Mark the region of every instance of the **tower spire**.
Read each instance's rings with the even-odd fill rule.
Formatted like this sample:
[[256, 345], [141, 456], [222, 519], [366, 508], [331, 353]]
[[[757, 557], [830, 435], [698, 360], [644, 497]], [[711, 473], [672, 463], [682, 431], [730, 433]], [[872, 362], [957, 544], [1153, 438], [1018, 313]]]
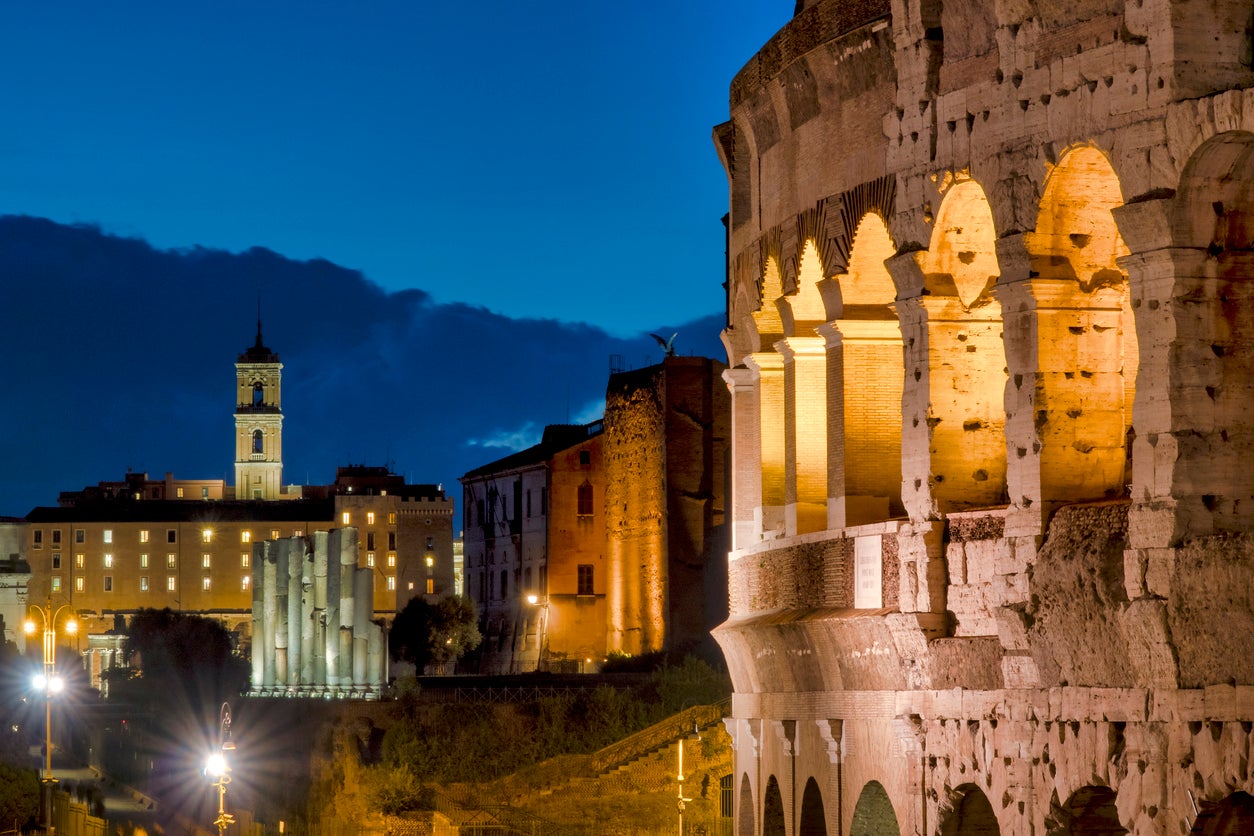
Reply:
[[257, 326], [256, 347], [261, 349], [264, 345], [262, 335], [261, 299], [260, 294], [258, 290], [257, 303]]

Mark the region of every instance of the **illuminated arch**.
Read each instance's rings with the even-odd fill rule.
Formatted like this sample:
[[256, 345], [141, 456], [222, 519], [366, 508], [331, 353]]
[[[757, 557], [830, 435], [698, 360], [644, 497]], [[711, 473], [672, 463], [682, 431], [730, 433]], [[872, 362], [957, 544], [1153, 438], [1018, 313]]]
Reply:
[[736, 823], [736, 836], [754, 836], [755, 830], [755, 818], [753, 794], [748, 775], [744, 774], [741, 781], [739, 802], [737, 810]]
[[1046, 836], [1068, 836], [1072, 834], [1090, 836], [1121, 836], [1129, 832], [1121, 823], [1116, 802], [1116, 793], [1108, 787], [1096, 786], [1086, 786], [1075, 791], [1065, 804], [1052, 810], [1046, 822]]
[[894, 308], [896, 289], [884, 262], [896, 251], [883, 217], [872, 211], [861, 218], [853, 238], [846, 272], [833, 277], [839, 288], [841, 317], [831, 324], [831, 339], [840, 347], [829, 354], [829, 390], [841, 393], [842, 403], [830, 430], [833, 527], [879, 522], [903, 514], [901, 499], [901, 405], [904, 375], [901, 329]]
[[1178, 311], [1176, 335], [1168, 356], [1169, 397], [1173, 414], [1170, 430], [1182, 440], [1172, 476], [1172, 498], [1185, 502], [1196, 519], [1208, 518], [1213, 531], [1248, 531], [1254, 528], [1254, 473], [1244, 452], [1254, 443], [1254, 389], [1248, 384], [1254, 372], [1254, 189], [1254, 134], [1235, 130], [1211, 138], [1197, 150], [1186, 165], [1180, 182], [1172, 224], [1176, 256], [1174, 297], [1188, 300], [1187, 311]]
[[785, 816], [783, 803], [779, 785], [774, 775], [771, 775], [768, 780], [763, 801], [763, 819], [762, 836], [785, 836]]
[[1035, 437], [1032, 446], [1040, 449], [1040, 499], [1046, 503], [1121, 497], [1131, 479], [1129, 443], [1139, 353], [1126, 276], [1115, 261], [1128, 253], [1111, 211], [1124, 203], [1118, 178], [1105, 155], [1094, 147], [1079, 147], [1067, 153], [1047, 178], [1034, 232], [1026, 237], [1031, 258], [1036, 362], [1032, 414]]
[[[990, 206], [982, 188], [974, 180], [962, 180], [949, 188], [941, 204], [928, 253], [922, 261], [926, 294], [913, 301], [914, 335], [907, 357], [907, 378], [926, 386], [926, 413], [908, 415], [915, 450], [926, 443], [930, 513], [1003, 505], [1006, 501], [1005, 386], [1007, 378], [1001, 305], [991, 292], [1000, 273], [995, 250], [996, 235]], [[903, 314], [903, 339], [907, 339], [905, 318]], [[909, 393], [903, 399], [921, 402]], [[922, 474], [913, 474], [906, 479], [921, 479]]]
[[850, 830], [850, 836], [900, 836], [900, 828], [890, 798], [881, 784], [876, 781], [870, 781], [863, 788], [854, 809]]
[[823, 801], [821, 793], [815, 779], [811, 777], [807, 781], [803, 792], [800, 819], [798, 830], [798, 836], [827, 836], [827, 832]]
[[993, 809], [986, 795], [975, 784], [967, 784], [958, 788], [959, 797], [953, 807], [942, 820], [939, 836], [997, 836], [1001, 833], [999, 824]]

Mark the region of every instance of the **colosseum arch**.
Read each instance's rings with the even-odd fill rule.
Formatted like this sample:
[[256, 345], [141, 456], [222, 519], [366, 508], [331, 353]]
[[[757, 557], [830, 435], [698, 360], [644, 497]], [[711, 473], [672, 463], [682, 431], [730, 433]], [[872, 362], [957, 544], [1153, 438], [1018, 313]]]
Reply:
[[1087, 786], [1079, 789], [1068, 799], [1067, 803], [1052, 811], [1046, 823], [1047, 836], [1120, 836], [1129, 832], [1121, 823], [1116, 802], [1116, 794], [1110, 787], [1096, 786]]
[[748, 775], [744, 774], [741, 781], [740, 794], [736, 818], [736, 830], [737, 836], [754, 836], [755, 817], [753, 791]]
[[958, 788], [959, 795], [955, 804], [942, 819], [939, 836], [998, 836], [1001, 832], [999, 824], [992, 806], [984, 792], [973, 784], [966, 784]]
[[812, 777], [807, 780], [803, 791], [800, 818], [797, 832], [799, 836], [827, 836], [826, 821], [822, 796], [816, 780]]
[[[1169, 362], [1173, 425], [1161, 431], [1174, 431], [1180, 448], [1171, 488], [1172, 497], [1189, 505], [1193, 518], [1189, 528], [1200, 535], [1214, 531], [1246, 531], [1254, 529], [1254, 469], [1247, 466], [1254, 444], [1254, 308], [1254, 133], [1234, 131], [1216, 135], [1202, 145], [1186, 164], [1177, 194], [1173, 225], [1176, 285], [1173, 295], [1176, 335]], [[1223, 494], [1207, 486], [1225, 485]]]
[[785, 815], [782, 797], [778, 782], [773, 774], [768, 780], [763, 800], [763, 821], [762, 836], [785, 836]]
[[829, 392], [838, 393], [844, 405], [830, 408], [829, 451], [830, 529], [883, 521], [903, 513], [901, 501], [901, 402], [904, 373], [901, 330], [893, 307], [897, 293], [885, 263], [896, 250], [882, 215], [870, 211], [859, 220], [852, 242], [846, 272], [833, 276], [841, 295], [838, 317], [819, 330], [827, 337]]
[[1237, 791], [1218, 804], [1206, 806], [1195, 822], [1191, 832], [1197, 836], [1241, 836], [1254, 832], [1254, 796], [1242, 791]]
[[850, 829], [850, 836], [900, 836], [899, 824], [891, 801], [883, 786], [878, 781], [870, 781], [862, 789], [854, 809]]
[[937, 214], [928, 251], [893, 258], [889, 263], [898, 291], [898, 306], [905, 352], [903, 459], [915, 466], [903, 475], [902, 499], [912, 520], [934, 519], [939, 513], [1005, 504], [1006, 468], [1004, 393], [1007, 378], [1001, 307], [992, 291], [999, 275], [993, 215], [983, 189], [975, 180], [960, 179], [948, 188]]
[[785, 532], [789, 536], [827, 529], [828, 471], [828, 443], [827, 364], [825, 340], [815, 331], [830, 318], [819, 286], [824, 280], [822, 264], [814, 240], [805, 240], [798, 263], [796, 290], [782, 298], [779, 305], [785, 337], [775, 345], [783, 359], [785, 427]]
[[1007, 354], [1012, 383], [1007, 388], [1013, 429], [1009, 430], [1018, 469], [1034, 476], [1018, 481], [1010, 499], [1018, 506], [1034, 506], [1043, 515], [1060, 503], [1123, 497], [1131, 478], [1129, 442], [1136, 374], [1140, 359], [1126, 276], [1115, 261], [1128, 253], [1111, 211], [1123, 203], [1120, 182], [1102, 150], [1086, 145], [1067, 152], [1047, 177], [1034, 232], [1023, 235], [1030, 263], [1030, 274], [997, 289], [1005, 311]]

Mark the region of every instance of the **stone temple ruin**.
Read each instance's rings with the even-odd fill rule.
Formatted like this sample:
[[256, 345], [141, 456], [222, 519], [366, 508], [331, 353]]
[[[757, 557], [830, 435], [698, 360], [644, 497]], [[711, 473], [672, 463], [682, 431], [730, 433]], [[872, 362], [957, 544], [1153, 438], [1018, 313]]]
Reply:
[[378, 699], [385, 681], [387, 652], [382, 627], [373, 621], [373, 569], [358, 566], [357, 530], [352, 527], [254, 543], [252, 563], [252, 670], [250, 695]]
[[729, 120], [714, 135], [730, 184], [727, 346], [733, 427], [729, 620], [715, 630], [732, 675], [736, 836], [844, 834], [1254, 834], [1254, 117], [1254, 8], [1248, 0], [1026, 0], [987, 2], [800, 0], [793, 18], [733, 79]]

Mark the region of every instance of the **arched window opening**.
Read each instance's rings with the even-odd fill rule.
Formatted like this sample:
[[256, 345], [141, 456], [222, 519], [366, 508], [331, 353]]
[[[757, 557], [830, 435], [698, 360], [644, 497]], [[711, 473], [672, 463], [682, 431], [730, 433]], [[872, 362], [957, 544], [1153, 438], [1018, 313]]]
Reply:
[[1254, 797], [1242, 790], [1229, 796], [1221, 802], [1215, 805], [1205, 804], [1202, 812], [1198, 817], [1191, 832], [1200, 836], [1240, 836], [1254, 832]]
[[831, 323], [828, 339], [829, 391], [839, 392], [844, 405], [833, 405], [831, 473], [833, 516], [829, 524], [834, 528], [879, 522], [904, 514], [901, 498], [901, 407], [904, 373], [901, 330], [893, 306], [896, 290], [884, 263], [896, 251], [882, 216], [869, 212], [859, 223], [854, 236], [846, 273], [834, 277], [840, 289], [841, 316]]
[[261, 406], [264, 402], [264, 387], [262, 381], [256, 381], [253, 386], [253, 406]]
[[801, 815], [798, 831], [798, 836], [827, 836], [827, 831], [823, 803], [821, 793], [814, 778], [809, 778], [805, 786], [802, 799]]
[[752, 788], [747, 774], [742, 776], [740, 787], [740, 796], [736, 819], [736, 836], [754, 836], [755, 828], [754, 802]]
[[1120, 836], [1129, 832], [1120, 822], [1115, 792], [1108, 787], [1086, 786], [1076, 791], [1064, 806], [1052, 810], [1046, 822], [1047, 836]]
[[762, 836], [785, 836], [785, 816], [781, 793], [776, 779], [773, 774], [768, 780], [763, 802], [763, 823]]
[[1116, 260], [1128, 253], [1111, 211], [1124, 203], [1119, 181], [1105, 155], [1094, 147], [1073, 150], [1061, 160], [1046, 182], [1034, 233], [1025, 236], [1031, 259], [1031, 310], [1019, 315], [1034, 317], [1033, 323], [1016, 323], [1017, 330], [1035, 332], [1035, 367], [1022, 370], [1034, 375], [1031, 447], [1040, 450], [1040, 500], [1045, 503], [1121, 497], [1131, 482], [1130, 437], [1134, 391], [1139, 358], [1128, 283]]
[[870, 781], [863, 787], [854, 810], [849, 836], [900, 836], [900, 830], [891, 801], [882, 785], [875, 781]]
[[957, 789], [962, 794], [952, 809], [943, 817], [940, 832], [941, 836], [1000, 836], [1000, 827], [992, 807], [986, 795], [975, 785], [965, 785]]
[[252, 452], [255, 454], [264, 454], [264, 432], [260, 429], [255, 429], [252, 434]]

